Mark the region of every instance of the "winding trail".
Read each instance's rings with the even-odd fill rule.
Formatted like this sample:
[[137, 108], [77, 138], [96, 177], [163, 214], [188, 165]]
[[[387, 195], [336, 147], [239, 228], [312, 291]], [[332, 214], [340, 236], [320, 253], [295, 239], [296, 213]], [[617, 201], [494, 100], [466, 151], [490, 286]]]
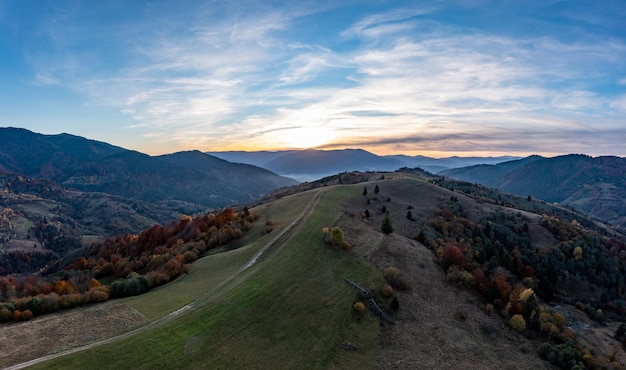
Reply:
[[229, 276], [216, 286], [190, 303], [158, 319], [132, 331], [119, 335], [101, 340], [82, 346], [51, 354], [34, 359], [5, 368], [4, 370], [14, 370], [21, 369], [56, 358], [86, 350], [131, 337], [164, 324], [180, 316], [193, 309], [196, 303], [207, 298], [240, 275], [243, 272], [254, 265], [258, 260], [262, 256], [281, 239], [293, 231], [295, 227], [301, 223], [303, 219], [308, 218], [313, 211], [319, 200], [323, 191], [319, 189], [305, 207], [299, 216], [295, 219], [279, 233], [266, 243], [246, 264]]

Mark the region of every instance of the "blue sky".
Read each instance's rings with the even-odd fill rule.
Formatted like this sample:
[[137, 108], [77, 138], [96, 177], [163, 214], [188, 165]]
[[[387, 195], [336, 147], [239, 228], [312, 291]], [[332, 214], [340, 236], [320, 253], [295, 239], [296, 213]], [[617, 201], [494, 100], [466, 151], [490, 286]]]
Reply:
[[549, 156], [568, 153], [626, 156], [626, 1], [491, 1], [483, 0], [430, 1], [156, 1], [0, 0], [0, 126], [22, 127], [45, 134], [67, 132], [155, 155], [182, 150], [269, 150], [316, 147], [321, 149], [362, 148], [378, 154], [468, 155], [541, 154]]

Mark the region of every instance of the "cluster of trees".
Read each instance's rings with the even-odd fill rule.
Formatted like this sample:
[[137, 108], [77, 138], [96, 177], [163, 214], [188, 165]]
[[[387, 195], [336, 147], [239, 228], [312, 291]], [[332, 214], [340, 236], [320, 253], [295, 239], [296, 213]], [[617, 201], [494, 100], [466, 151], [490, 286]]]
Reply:
[[[391, 234], [394, 230], [389, 213], [385, 205], [383, 205], [380, 211], [381, 214], [383, 214], [383, 219], [381, 223], [381, 231], [385, 234]], [[362, 218], [369, 218], [372, 216], [367, 208], [362, 214]], [[374, 188], [374, 194], [378, 195], [380, 192], [380, 188], [377, 183]], [[377, 196], [372, 198], [367, 198], [367, 205], [371, 205], [371, 200], [377, 200]], [[367, 197], [368, 193], [367, 187], [364, 187], [362, 194]], [[407, 214], [407, 218], [413, 220], [413, 217], [409, 209]], [[386, 201], [390, 202], [392, 198], [387, 197]], [[384, 179], [383, 175], [380, 179]]]
[[17, 321], [24, 321], [29, 320], [35, 316], [77, 306], [88, 303], [103, 302], [109, 298], [109, 287], [103, 286], [88, 273], [75, 273], [66, 279], [58, 278], [54, 280], [42, 279], [32, 276], [21, 278], [10, 276], [0, 277], [0, 322]]
[[[58, 261], [38, 276], [8, 276], [0, 278], [0, 321], [25, 320], [37, 315], [87, 303], [104, 301], [112, 297], [122, 297], [140, 294], [154, 287], [164, 284], [189, 271], [189, 264], [211, 249], [241, 237], [245, 231], [249, 230], [256, 216], [250, 213], [247, 208], [238, 214], [230, 207], [218, 213], [208, 213], [198, 217], [183, 216], [181, 220], [165, 226], [155, 225], [138, 235], [127, 234], [122, 236], [111, 237], [102, 242], [95, 243], [85, 250], [83, 255], [76, 257], [70, 262]], [[105, 286], [100, 281], [111, 282]]]
[[[575, 222], [564, 222], [554, 217], [544, 216], [540, 223], [561, 242], [551, 248], [537, 249], [533, 247], [529, 235], [528, 220], [520, 213], [514, 214], [505, 212], [493, 213], [477, 222], [472, 222], [454, 197], [442, 204], [436, 215], [419, 232], [417, 239], [435, 252], [448, 280], [456, 284], [474, 288], [484, 295], [488, 301], [487, 310], [497, 310], [509, 318], [510, 325], [519, 330], [532, 331], [562, 344], [574, 339], [574, 334], [564, 327], [564, 321], [561, 316], [538, 304], [535, 293], [548, 301], [559, 300], [576, 305], [598, 321], [610, 312], [622, 321], [626, 317], [625, 304], [623, 294], [626, 253], [624, 243], [585, 229]], [[579, 288], [581, 283], [587, 283], [593, 294], [587, 294]], [[585, 363], [590, 364], [599, 361], [592, 356], [587, 356]], [[577, 349], [581, 354], [586, 350], [577, 344]]]

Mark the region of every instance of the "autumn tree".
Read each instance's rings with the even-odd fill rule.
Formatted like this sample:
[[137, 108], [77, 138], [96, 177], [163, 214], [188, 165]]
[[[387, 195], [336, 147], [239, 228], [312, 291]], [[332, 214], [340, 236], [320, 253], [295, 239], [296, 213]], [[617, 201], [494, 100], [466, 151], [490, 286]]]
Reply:
[[509, 322], [511, 327], [516, 330], [518, 331], [522, 331], [526, 329], [526, 322], [524, 318], [521, 314], [516, 314], [511, 317], [511, 318]]
[[344, 235], [343, 230], [338, 226], [336, 226], [331, 229], [331, 234], [330, 239], [331, 237], [331, 243], [338, 245], [342, 245], [341, 244], [344, 240]]

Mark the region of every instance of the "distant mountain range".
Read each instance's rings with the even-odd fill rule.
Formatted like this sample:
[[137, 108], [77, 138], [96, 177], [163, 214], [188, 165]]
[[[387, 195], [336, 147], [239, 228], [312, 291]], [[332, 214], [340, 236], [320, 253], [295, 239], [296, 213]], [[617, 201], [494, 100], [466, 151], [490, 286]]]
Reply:
[[485, 185], [509, 193], [537, 198], [550, 202], [557, 202], [563, 205], [571, 206], [600, 219], [626, 228], [626, 158], [607, 156], [594, 158], [584, 155], [565, 155], [551, 158], [534, 156], [493, 165], [479, 165], [442, 171], [440, 174], [456, 179]]
[[520, 158], [508, 156], [498, 157], [451, 157], [438, 159], [422, 156], [390, 155], [386, 156], [379, 156], [367, 151], [359, 149], [329, 150], [328, 151], [308, 149], [308, 150], [267, 151], [251, 152], [239, 151], [217, 152], [208, 152], [208, 154], [236, 163], [244, 163], [262, 167], [281, 175], [293, 178], [300, 181], [310, 181], [341, 172], [354, 171], [394, 171], [403, 167], [413, 168], [418, 167], [433, 173], [448, 169], [480, 164], [494, 164]]
[[198, 151], [176, 153], [162, 156], [151, 156], [100, 142], [68, 134], [52, 135], [42, 135], [24, 129], [10, 128], [0, 128], [0, 171], [7, 173], [16, 173], [35, 178], [47, 178], [63, 186], [83, 191], [100, 192], [152, 202], [174, 200], [191, 203], [209, 208], [217, 208], [251, 201], [277, 188], [297, 184], [293, 180], [279, 176], [265, 169], [248, 165], [234, 164]]
[[166, 224], [184, 214], [194, 214], [233, 205], [249, 203], [277, 189], [298, 184], [294, 180], [281, 176], [259, 167], [243, 164], [236, 164], [196, 151], [182, 152], [159, 156], [152, 156], [68, 134], [44, 135], [18, 128], [0, 128], [0, 273], [22, 272], [42, 267], [47, 263], [81, 246], [117, 234], [136, 233], [157, 223]]

